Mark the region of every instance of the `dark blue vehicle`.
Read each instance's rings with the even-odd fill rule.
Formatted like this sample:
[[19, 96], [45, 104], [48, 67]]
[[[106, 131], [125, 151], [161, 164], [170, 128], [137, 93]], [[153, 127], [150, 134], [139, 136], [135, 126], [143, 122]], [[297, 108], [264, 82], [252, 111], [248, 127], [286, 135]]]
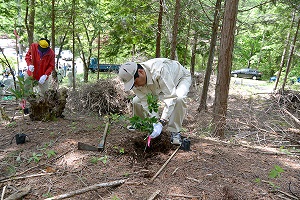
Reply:
[[93, 73], [99, 70], [101, 72], [112, 72], [110, 71], [118, 72], [120, 67], [120, 65], [114, 64], [99, 64], [99, 68], [97, 65], [98, 61], [97, 58], [91, 58], [90, 64], [89, 68]]

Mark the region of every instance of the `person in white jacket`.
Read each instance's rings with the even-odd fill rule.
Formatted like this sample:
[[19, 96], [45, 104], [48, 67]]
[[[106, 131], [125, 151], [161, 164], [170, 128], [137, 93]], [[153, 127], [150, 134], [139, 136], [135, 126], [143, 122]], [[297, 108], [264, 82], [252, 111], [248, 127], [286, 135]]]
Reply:
[[[151, 117], [156, 116], [159, 121], [153, 125], [153, 131], [150, 136], [150, 138], [156, 138], [162, 133], [163, 126], [167, 126], [167, 130], [171, 132], [171, 143], [173, 144], [180, 145], [182, 141], [180, 132], [182, 129], [182, 123], [186, 113], [186, 98], [192, 81], [190, 72], [177, 61], [164, 58], [155, 58], [141, 63], [131, 62], [124, 63], [119, 70], [119, 78], [123, 81], [125, 90], [126, 91], [132, 90], [136, 95], [133, 99], [133, 114], [142, 118], [149, 116]], [[147, 100], [147, 96], [149, 93], [158, 97], [165, 104], [160, 117], [159, 114], [154, 112], [150, 113], [148, 107]]]

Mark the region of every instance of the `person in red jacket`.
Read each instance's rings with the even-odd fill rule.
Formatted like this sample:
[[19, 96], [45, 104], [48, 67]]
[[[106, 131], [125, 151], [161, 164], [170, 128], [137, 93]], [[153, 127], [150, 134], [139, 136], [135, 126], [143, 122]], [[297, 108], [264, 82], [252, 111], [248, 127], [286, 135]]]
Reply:
[[38, 43], [32, 43], [25, 57], [26, 62], [28, 67], [27, 72], [27, 77], [30, 76], [32, 77], [39, 82], [40, 94], [43, 95], [48, 88], [49, 86], [49, 77], [54, 69], [55, 65], [55, 55], [54, 51], [50, 48], [50, 42], [49, 40], [45, 38], [41, 38]]

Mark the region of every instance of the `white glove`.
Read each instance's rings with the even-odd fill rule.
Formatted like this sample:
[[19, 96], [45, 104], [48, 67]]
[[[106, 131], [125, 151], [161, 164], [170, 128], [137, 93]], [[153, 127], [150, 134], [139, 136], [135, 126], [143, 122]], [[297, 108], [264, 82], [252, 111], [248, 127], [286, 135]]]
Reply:
[[40, 85], [41, 84], [44, 84], [45, 80], [46, 82], [47, 76], [48, 75], [42, 75], [39, 80]]
[[155, 138], [159, 136], [161, 134], [163, 126], [162, 125], [159, 121], [158, 123], [153, 123], [153, 131], [150, 136], [151, 138]]
[[29, 65], [28, 67], [29, 71], [34, 72], [34, 66], [33, 65]]

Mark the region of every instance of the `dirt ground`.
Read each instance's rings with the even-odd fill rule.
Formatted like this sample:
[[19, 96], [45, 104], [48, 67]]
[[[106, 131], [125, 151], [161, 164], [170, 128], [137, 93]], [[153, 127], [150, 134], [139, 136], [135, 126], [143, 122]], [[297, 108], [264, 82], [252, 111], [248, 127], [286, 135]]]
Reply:
[[[212, 137], [210, 122], [211, 118], [213, 96], [209, 95], [208, 101], [209, 107], [208, 112], [197, 112], [201, 85], [193, 86], [188, 99], [188, 112], [184, 122], [185, 129], [181, 134], [190, 140], [190, 151], [185, 151], [169, 143], [170, 135], [165, 129], [160, 137], [152, 140], [150, 148], [146, 148], [146, 133], [129, 131], [125, 128], [129, 123], [128, 118], [118, 115], [111, 115], [104, 152], [78, 150], [78, 142], [82, 142], [90, 145], [97, 146], [104, 132], [107, 118], [93, 112], [76, 112], [66, 105], [64, 117], [51, 122], [31, 121], [28, 115], [22, 116], [22, 112], [17, 112], [14, 117], [14, 122], [1, 121], [0, 134], [0, 184], [1, 200], [30, 187], [29, 193], [21, 199], [27, 200], [44, 199], [67, 199], [90, 200], [94, 199], [117, 200], [132, 200], [157, 199], [164, 200], [195, 199], [210, 200], [257, 199], [261, 200], [294, 199], [300, 199], [300, 135], [294, 121], [283, 111], [284, 105], [279, 105], [277, 96], [268, 94], [253, 94], [253, 87], [240, 85], [232, 81], [228, 106], [228, 114], [226, 130], [226, 138], [222, 140]], [[2, 100], [1, 105], [11, 118], [10, 111], [14, 110], [17, 106], [15, 102]], [[18, 133], [26, 133], [28, 137], [25, 143], [17, 145], [13, 136]]]

